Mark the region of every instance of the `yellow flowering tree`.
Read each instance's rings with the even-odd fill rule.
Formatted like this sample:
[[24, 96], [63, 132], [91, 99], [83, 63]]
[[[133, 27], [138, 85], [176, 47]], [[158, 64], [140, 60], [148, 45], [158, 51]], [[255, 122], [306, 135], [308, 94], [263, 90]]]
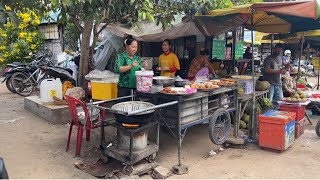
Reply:
[[16, 61], [22, 62], [26, 62], [31, 60], [29, 53], [36, 53], [42, 46], [44, 41], [44, 37], [42, 33], [36, 28], [40, 23], [40, 19], [32, 10], [26, 10], [22, 12], [17, 12], [16, 15], [19, 20], [18, 26], [13, 25], [12, 21], [8, 20], [0, 29], [0, 65], [2, 66], [9, 63]]

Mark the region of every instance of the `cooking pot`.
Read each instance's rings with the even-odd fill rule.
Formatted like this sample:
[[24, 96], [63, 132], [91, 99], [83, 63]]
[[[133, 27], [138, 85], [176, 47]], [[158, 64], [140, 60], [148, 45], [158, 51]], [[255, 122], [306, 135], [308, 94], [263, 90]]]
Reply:
[[188, 80], [183, 80], [185, 79], [181, 80], [176, 80], [175, 82], [175, 86], [178, 87], [182, 87], [186, 85], [189, 85], [190, 81]]
[[160, 85], [165, 87], [174, 85], [175, 83], [175, 78], [164, 76], [155, 76], [157, 77], [153, 77], [153, 84], [156, 85]]

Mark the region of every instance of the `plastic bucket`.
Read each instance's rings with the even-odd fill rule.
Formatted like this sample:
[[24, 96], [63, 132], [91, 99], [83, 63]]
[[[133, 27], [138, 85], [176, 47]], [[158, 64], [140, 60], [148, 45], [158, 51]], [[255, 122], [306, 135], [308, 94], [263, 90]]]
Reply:
[[136, 77], [137, 87], [137, 91], [142, 92], [151, 93], [151, 88], [153, 80], [153, 75], [154, 75], [153, 71], [136, 71]]

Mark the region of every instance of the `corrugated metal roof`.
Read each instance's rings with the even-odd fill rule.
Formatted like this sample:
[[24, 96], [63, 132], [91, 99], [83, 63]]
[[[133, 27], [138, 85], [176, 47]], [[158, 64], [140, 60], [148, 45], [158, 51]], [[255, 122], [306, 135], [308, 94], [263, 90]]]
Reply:
[[56, 22], [58, 21], [58, 17], [60, 13], [60, 10], [56, 12], [50, 11], [50, 12], [49, 16], [46, 18], [44, 18], [42, 19], [40, 24], [57, 23]]

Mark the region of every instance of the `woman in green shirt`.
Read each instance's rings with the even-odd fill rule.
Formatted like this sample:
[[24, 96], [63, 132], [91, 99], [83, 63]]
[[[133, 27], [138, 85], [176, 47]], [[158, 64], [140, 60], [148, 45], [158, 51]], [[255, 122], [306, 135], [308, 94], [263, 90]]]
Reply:
[[120, 74], [118, 85], [118, 97], [128, 96], [131, 95], [131, 90], [135, 91], [136, 87], [136, 77], [135, 72], [141, 69], [142, 66], [146, 67], [147, 65], [146, 63], [142, 63], [142, 61], [140, 57], [136, 55], [138, 44], [137, 40], [133, 39], [134, 38], [129, 38], [124, 41], [124, 42], [126, 49], [123, 53], [119, 54], [118, 54], [115, 67], [115, 72], [119, 74]]

